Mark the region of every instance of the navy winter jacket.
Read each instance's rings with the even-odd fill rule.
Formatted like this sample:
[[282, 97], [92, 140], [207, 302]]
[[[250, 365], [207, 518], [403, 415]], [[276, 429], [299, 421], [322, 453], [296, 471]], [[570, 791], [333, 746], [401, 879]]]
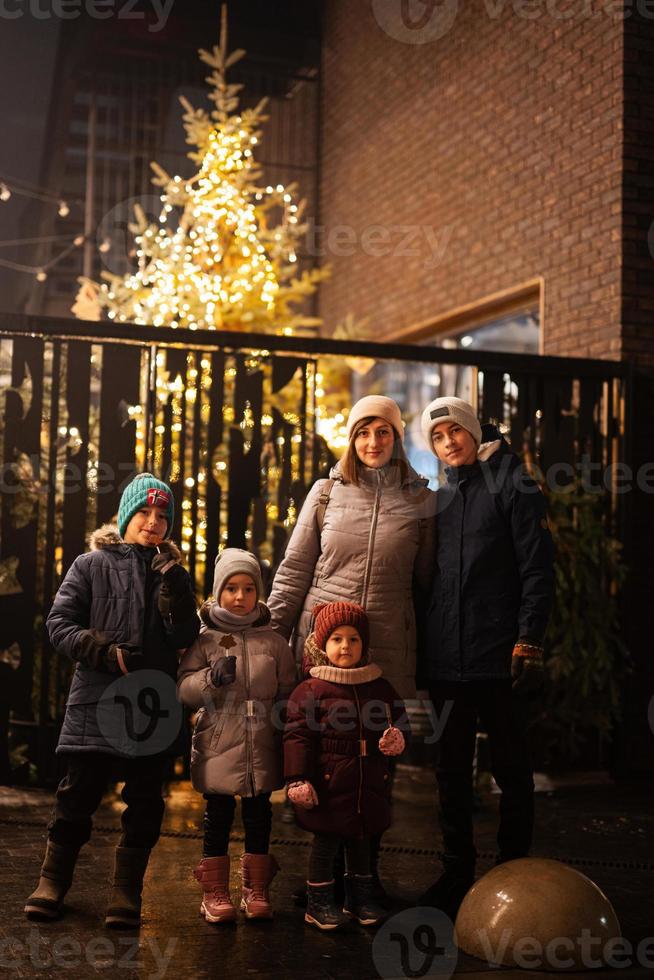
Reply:
[[437, 491], [436, 535], [437, 539], [436, 569], [419, 670], [419, 681], [422, 686], [439, 680], [464, 681], [499, 679], [510, 677], [512, 649], [518, 639], [542, 643], [554, 595], [553, 544], [547, 521], [545, 498], [535, 482], [528, 477], [519, 458], [503, 439], [486, 450], [475, 463], [467, 466], [446, 468], [447, 483]]
[[[155, 754], [178, 755], [182, 750], [179, 728], [181, 709], [175, 697], [179, 650], [190, 646], [199, 635], [200, 621], [196, 614], [182, 622], [164, 622], [157, 605], [161, 576], [150, 568], [157, 549], [124, 543], [115, 527], [107, 525], [95, 532], [91, 539], [91, 551], [76, 558], [60, 586], [47, 620], [47, 627], [53, 648], [76, 662], [65, 715], [56, 753], [100, 752], [121, 757]], [[102, 660], [92, 667], [81, 646], [82, 637], [88, 628], [98, 632], [108, 644], [125, 644], [142, 652], [143, 658], [139, 668], [125, 676], [118, 667]], [[160, 547], [177, 559], [181, 554], [173, 542], [165, 541]], [[123, 677], [120, 689], [109, 688]], [[146, 720], [147, 726], [133, 722], [138, 717]], [[148, 729], [150, 723], [161, 726], [158, 731]]]

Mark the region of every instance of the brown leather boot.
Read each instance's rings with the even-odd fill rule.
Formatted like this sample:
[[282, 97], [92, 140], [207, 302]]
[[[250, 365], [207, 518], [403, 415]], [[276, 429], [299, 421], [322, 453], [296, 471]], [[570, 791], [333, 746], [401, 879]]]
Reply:
[[230, 859], [227, 855], [207, 858], [203, 858], [193, 872], [196, 879], [201, 884], [203, 891], [203, 898], [200, 909], [200, 914], [209, 922], [213, 923], [232, 922], [236, 920], [236, 910], [231, 901], [229, 889]]
[[40, 921], [51, 921], [60, 917], [62, 910], [63, 900], [71, 885], [73, 874], [80, 847], [63, 846], [48, 839], [37, 888], [27, 900], [24, 911], [28, 918]]
[[256, 854], [244, 853], [241, 858], [242, 890], [241, 910], [245, 911], [247, 919], [271, 919], [273, 914], [269, 896], [269, 887], [280, 867], [272, 854]]
[[150, 848], [125, 847], [120, 845], [116, 847], [113, 885], [105, 920], [105, 926], [112, 928], [134, 928], [140, 926], [141, 896], [144, 876], [150, 856]]

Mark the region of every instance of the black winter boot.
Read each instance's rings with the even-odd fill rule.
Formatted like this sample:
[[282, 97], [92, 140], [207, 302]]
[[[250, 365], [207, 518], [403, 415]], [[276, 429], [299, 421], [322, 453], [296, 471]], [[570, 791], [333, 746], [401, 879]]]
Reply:
[[346, 899], [343, 911], [350, 917], [354, 919], [362, 926], [374, 926], [380, 923], [387, 912], [374, 896], [375, 886], [373, 875], [360, 876], [346, 873], [345, 880]]
[[336, 903], [334, 895], [334, 881], [321, 884], [314, 884], [307, 882], [307, 909], [305, 915], [305, 922], [313, 925], [322, 930], [332, 930], [340, 928], [348, 923], [347, 917]]
[[55, 920], [60, 917], [64, 898], [72, 883], [73, 874], [80, 848], [62, 845], [48, 840], [37, 888], [27, 900], [24, 911], [28, 918], [39, 921]]
[[422, 906], [430, 906], [441, 910], [454, 922], [460, 906], [465, 896], [474, 883], [474, 861], [464, 860], [452, 855], [443, 855], [443, 872], [439, 878], [418, 900], [418, 904]]
[[125, 847], [120, 845], [116, 847], [113, 885], [105, 920], [105, 926], [112, 928], [136, 928], [140, 926], [141, 898], [144, 877], [150, 855], [150, 848]]

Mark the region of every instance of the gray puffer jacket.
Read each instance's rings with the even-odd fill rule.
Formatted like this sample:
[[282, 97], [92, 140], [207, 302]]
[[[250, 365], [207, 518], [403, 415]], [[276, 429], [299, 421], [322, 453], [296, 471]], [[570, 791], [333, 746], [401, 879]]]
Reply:
[[334, 482], [320, 533], [317, 516], [320, 495], [326, 481], [318, 480], [308, 494], [278, 570], [268, 602], [274, 628], [288, 639], [293, 632], [295, 657], [300, 662], [306, 638], [311, 631], [312, 610], [316, 604], [340, 600], [356, 602], [365, 607], [370, 623], [370, 655], [402, 699], [415, 698], [416, 630], [414, 603], [426, 602], [434, 569], [435, 494], [427, 488], [427, 482], [410, 467], [402, 480], [397, 468], [363, 469], [359, 487], [345, 482], [337, 464], [329, 475]]
[[[200, 611], [203, 627], [198, 639], [182, 658], [178, 673], [178, 696], [185, 705], [199, 711], [192, 740], [191, 771], [193, 787], [201, 793], [251, 796], [281, 788], [283, 784], [282, 736], [284, 719], [274, 706], [289, 694], [296, 684], [295, 666], [289, 645], [270, 627], [270, 613], [264, 604], [260, 603], [261, 615], [255, 623], [240, 630], [230, 627], [220, 628], [209, 616], [209, 603], [205, 603]], [[227, 656], [236, 656], [236, 680], [232, 684], [215, 688], [211, 682], [211, 668], [216, 661]]]
[[[121, 757], [181, 754], [181, 709], [175, 698], [178, 651], [191, 645], [199, 633], [200, 623], [196, 613], [177, 623], [175, 616], [164, 622], [157, 605], [162, 576], [150, 567], [158, 550], [124, 542], [115, 526], [106, 524], [91, 536], [91, 551], [76, 558], [59, 587], [46, 623], [53, 649], [76, 662], [56, 753], [78, 753], [99, 752]], [[141, 652], [139, 668], [123, 676], [114, 659], [101, 652], [102, 643], [128, 646]], [[94, 630], [101, 648], [92, 660], [83, 642], [89, 630]], [[159, 547], [178, 561], [182, 555], [174, 543], [165, 540]]]

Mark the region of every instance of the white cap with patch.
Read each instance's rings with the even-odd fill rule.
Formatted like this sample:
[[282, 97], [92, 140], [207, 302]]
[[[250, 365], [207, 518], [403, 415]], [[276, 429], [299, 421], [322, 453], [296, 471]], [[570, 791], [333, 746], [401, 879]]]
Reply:
[[436, 455], [432, 441], [432, 433], [435, 427], [444, 422], [455, 422], [470, 433], [479, 447], [482, 440], [481, 425], [471, 405], [462, 399], [452, 396], [444, 396], [436, 399], [429, 403], [423, 412], [421, 422], [422, 434], [430, 450]]

